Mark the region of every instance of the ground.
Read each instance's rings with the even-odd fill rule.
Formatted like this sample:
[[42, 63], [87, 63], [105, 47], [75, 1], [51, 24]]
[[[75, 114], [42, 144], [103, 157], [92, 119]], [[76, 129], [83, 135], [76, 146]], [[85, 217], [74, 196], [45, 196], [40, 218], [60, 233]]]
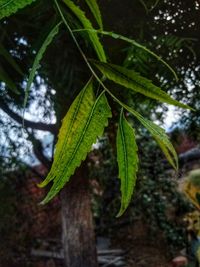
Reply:
[[[165, 242], [163, 237], [159, 233], [154, 235], [150, 235], [148, 230], [148, 226], [144, 225], [139, 221], [127, 226], [121, 227], [116, 233], [112, 240], [112, 246], [116, 248], [121, 248], [127, 251], [126, 257], [127, 261], [127, 267], [168, 267], [172, 266], [171, 263], [173, 256], [169, 252], [167, 248], [167, 244]], [[178, 251], [174, 253], [178, 255]]]

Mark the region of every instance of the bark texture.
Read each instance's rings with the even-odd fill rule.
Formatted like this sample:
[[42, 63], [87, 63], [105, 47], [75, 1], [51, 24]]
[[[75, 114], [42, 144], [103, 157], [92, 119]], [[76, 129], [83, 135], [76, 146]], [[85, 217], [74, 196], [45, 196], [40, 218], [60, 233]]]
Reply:
[[97, 260], [96, 246], [91, 207], [88, 176], [87, 175], [87, 169], [86, 165], [83, 165], [70, 180], [63, 190], [61, 195], [62, 205], [62, 233], [64, 252], [64, 257], [65, 267], [98, 267]]

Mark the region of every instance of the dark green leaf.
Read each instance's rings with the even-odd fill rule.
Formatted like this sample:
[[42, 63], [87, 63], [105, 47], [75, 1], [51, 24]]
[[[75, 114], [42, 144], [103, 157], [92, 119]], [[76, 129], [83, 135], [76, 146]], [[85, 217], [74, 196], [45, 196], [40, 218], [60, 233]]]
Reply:
[[[63, 0], [63, 1], [67, 6], [74, 14], [79, 20], [82, 24], [84, 28], [93, 30], [94, 29], [89, 19], [87, 19], [84, 12], [76, 5], [70, 0]], [[89, 32], [88, 33], [89, 37], [92, 44], [97, 54], [100, 61], [105, 62], [106, 62], [106, 58], [105, 53], [103, 47], [100, 42], [98, 36], [96, 32], [91, 32], [93, 31]]]
[[122, 193], [121, 202], [121, 207], [117, 217], [121, 216], [129, 205], [133, 192], [135, 186], [136, 178], [136, 173], [138, 169], [138, 165], [137, 146], [135, 139], [135, 133], [133, 129], [130, 125], [125, 118], [122, 110], [120, 117], [117, 135], [117, 156], [119, 171], [119, 177], [121, 180], [121, 195]]
[[126, 42], [136, 47], [137, 47], [146, 52], [157, 59], [159, 61], [165, 65], [171, 72], [174, 76], [177, 81], [178, 81], [178, 78], [176, 73], [170, 65], [158, 55], [143, 45], [142, 45], [134, 40], [126, 37], [122, 35], [118, 34], [114, 32], [110, 32], [106, 31], [91, 29], [77, 29], [72, 32], [81, 32], [85, 31], [98, 33], [104, 35], [106, 35], [115, 39], [118, 39]]
[[24, 104], [24, 109], [26, 106], [30, 89], [32, 83], [37, 70], [40, 66], [40, 62], [48, 46], [49, 46], [53, 39], [57, 34], [59, 30], [59, 25], [60, 27], [61, 22], [54, 26], [53, 28], [47, 36], [37, 54], [34, 60], [32, 68], [31, 68], [27, 84], [25, 93]]
[[19, 66], [14, 59], [10, 54], [4, 47], [1, 43], [0, 46], [0, 53], [11, 66], [20, 74], [23, 75], [23, 73]]
[[5, 83], [11, 91], [12, 91], [16, 94], [19, 94], [19, 92], [16, 85], [15, 84], [12, 80], [7, 73], [7, 71], [6, 73], [0, 65], [0, 83], [1, 81], [5, 82]]
[[10, 16], [12, 14], [17, 12], [19, 8], [20, 9], [23, 8], [28, 5], [35, 1], [36, 0], [0, 0], [0, 19]]

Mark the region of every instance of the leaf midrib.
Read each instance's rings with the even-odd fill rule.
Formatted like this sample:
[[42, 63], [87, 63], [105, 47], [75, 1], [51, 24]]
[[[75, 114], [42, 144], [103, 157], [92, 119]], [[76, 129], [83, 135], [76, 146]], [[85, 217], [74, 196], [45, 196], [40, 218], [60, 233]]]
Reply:
[[9, 0], [9, 1], [5, 3], [0, 6], [0, 9], [4, 8], [10, 4], [11, 3], [15, 1], [13, 0]]
[[[91, 20], [88, 20], [83, 11], [72, 2], [71, 1], [71, 0], [67, 2], [66, 0], [63, 0], [66, 5], [74, 12], [76, 16], [81, 22], [86, 29], [87, 27], [92, 30], [93, 30], [93, 27], [90, 21]], [[105, 62], [106, 61], [106, 57], [102, 46], [100, 42], [97, 34], [95, 33], [90, 33], [89, 35], [88, 33], [90, 40], [91, 38], [92, 43], [96, 50], [98, 55], [99, 59]], [[81, 20], [80, 18], [81, 16]]]
[[63, 169], [62, 174], [63, 176], [63, 172], [64, 174], [67, 168], [68, 168], [75, 156], [75, 155], [77, 152], [81, 142], [82, 142], [83, 139], [87, 130], [92, 119], [92, 117], [94, 113], [95, 107], [96, 109], [97, 104], [99, 101], [104, 92], [102, 92], [97, 99], [94, 104], [91, 111], [85, 126], [82, 131], [81, 137], [80, 137], [72, 154], [72, 155], [66, 164], [65, 168]]
[[[125, 74], [114, 68], [110, 65], [106, 64], [106, 67], [104, 63], [103, 65], [102, 62], [98, 62], [97, 65], [98, 67], [98, 64], [104, 67], [105, 68], [107, 68], [114, 72], [116, 76], [120, 75], [124, 80], [128, 80], [129, 83], [131, 83], [131, 82], [136, 84], [136, 86], [143, 88], [145, 90], [147, 89], [148, 91], [156, 96], [155, 94], [158, 94], [158, 97], [154, 98], [155, 99], [161, 101], [159, 98], [159, 96], [163, 98], [165, 101], [165, 96], [166, 98], [166, 99], [172, 102], [176, 102], [177, 101], [173, 99], [169, 96], [163, 91], [157, 87], [155, 86], [158, 90], [158, 92], [156, 92], [156, 90], [152, 88], [151, 88], [153, 91], [150, 90], [146, 87], [135, 80], [131, 79], [131, 77], [125, 75]], [[145, 82], [149, 83], [149, 86], [153, 86], [150, 81], [146, 80]], [[137, 91], [138, 93], [143, 94], [145, 93], [141, 93], [138, 89]], [[130, 88], [133, 90], [135, 89]], [[131, 70], [126, 70], [129, 71]], [[152, 98], [151, 95], [150, 97]]]
[[83, 98], [85, 94], [86, 90], [88, 86], [88, 84], [87, 84], [84, 89], [77, 104], [75, 108], [75, 111], [72, 118], [68, 132], [66, 136], [65, 137], [64, 142], [62, 146], [63, 149], [60, 152], [57, 160], [57, 165], [55, 167], [57, 166], [59, 162], [58, 161], [63, 159], [63, 153], [62, 155], [63, 150], [64, 149], [66, 144], [68, 141], [71, 131], [72, 127], [73, 129], [74, 122], [76, 118], [76, 116], [78, 112], [83, 101]]
[[128, 168], [127, 163], [128, 165], [127, 156], [126, 145], [124, 133], [123, 123], [122, 121], [123, 115], [121, 115], [120, 118], [120, 128], [122, 143], [123, 151], [125, 166], [125, 192], [127, 192], [128, 184], [127, 185], [128, 179]]

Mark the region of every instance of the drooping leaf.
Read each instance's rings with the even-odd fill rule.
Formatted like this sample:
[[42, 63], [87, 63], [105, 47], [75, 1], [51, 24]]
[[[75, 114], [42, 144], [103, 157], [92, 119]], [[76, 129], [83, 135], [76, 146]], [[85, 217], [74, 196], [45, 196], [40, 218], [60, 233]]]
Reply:
[[47, 177], [40, 185], [40, 187], [44, 187], [51, 181], [53, 181], [53, 185], [50, 191], [42, 203], [46, 203], [54, 197], [69, 180], [78, 166], [80, 166], [82, 160], [86, 158], [88, 152], [91, 150], [92, 144], [96, 142], [97, 137], [102, 135], [105, 127], [108, 123], [108, 118], [111, 117], [111, 111], [104, 93], [101, 93], [97, 99], [95, 99], [92, 82], [90, 81], [78, 95], [72, 104], [67, 114], [63, 120], [58, 139], [53, 165]]
[[9, 64], [20, 74], [23, 75], [23, 72], [12, 56], [10, 54], [1, 43], [0, 46], [0, 55], [2, 55]]
[[135, 139], [135, 134], [134, 130], [130, 125], [125, 118], [122, 110], [120, 117], [117, 135], [117, 157], [119, 172], [119, 177], [121, 180], [121, 207], [117, 217], [121, 216], [129, 205], [133, 192], [135, 186], [136, 178], [136, 173], [138, 169], [138, 165], [137, 146]]
[[164, 129], [157, 125], [151, 121], [148, 120], [143, 117], [138, 113], [134, 112], [134, 114], [137, 118], [152, 135], [155, 139], [159, 145], [166, 157], [169, 162], [172, 166], [173, 168], [178, 169], [178, 159], [177, 154], [174, 148], [169, 139], [169, 138]]
[[130, 107], [118, 100], [118, 103], [128, 111], [134, 115], [143, 125], [152, 135], [155, 139], [162, 150], [168, 161], [172, 166], [174, 168], [177, 170], [178, 168], [178, 159], [177, 154], [173, 146], [170, 141], [168, 136], [165, 132], [165, 130], [151, 121], [145, 118], [140, 114]]
[[21, 9], [35, 1], [36, 0], [1, 0], [0, 3], [0, 19], [10, 16], [12, 14], [17, 12], [19, 8], [20, 9]]
[[101, 14], [98, 4], [96, 0], [85, 0], [90, 9], [98, 24], [101, 30], [103, 30], [103, 26]]
[[172, 166], [174, 168], [177, 170], [178, 168], [178, 159], [177, 154], [173, 146], [170, 141], [168, 136], [165, 132], [165, 130], [154, 123], [145, 118], [140, 114], [136, 111], [122, 102], [116, 97], [107, 89], [108, 93], [113, 97], [115, 101], [119, 104], [125, 109], [136, 117], [143, 125], [152, 135], [158, 143], [166, 157], [169, 162]]
[[116, 83], [117, 83], [136, 92], [144, 95], [148, 97], [159, 101], [177, 106], [184, 108], [188, 108], [191, 109], [190, 107], [177, 101], [172, 98], [165, 92], [158, 87], [153, 84], [150, 80], [139, 75], [138, 73], [120, 66], [112, 64], [92, 60], [91, 62], [109, 79]]
[[61, 22], [60, 22], [55, 26], [54, 26], [52, 30], [49, 33], [44, 41], [35, 58], [33, 64], [32, 68], [31, 68], [27, 84], [25, 92], [24, 105], [24, 109], [25, 109], [27, 102], [30, 89], [32, 83], [34, 79], [35, 74], [37, 70], [40, 66], [40, 62], [48, 46], [49, 46], [53, 39], [58, 33]]
[[4, 70], [1, 66], [0, 64], [0, 83], [1, 81], [5, 82], [5, 83], [11, 91], [12, 91], [16, 94], [19, 94], [19, 92], [16, 85], [13, 81], [9, 76], [7, 72], [5, 71]]
[[[173, 146], [169, 140], [167, 141], [169, 142], [163, 142], [163, 140], [158, 138], [157, 137], [154, 133], [154, 135], [152, 134], [154, 137], [156, 141], [160, 147], [168, 161], [172, 166], [175, 169], [179, 168], [178, 167], [178, 160], [176, 152]], [[162, 128], [159, 129], [163, 130]]]
[[163, 63], [171, 72], [177, 81], [178, 81], [178, 78], [176, 73], [170, 65], [158, 55], [151, 50], [132, 39], [126, 37], [117, 33], [113, 32], [106, 31], [99, 29], [101, 30], [91, 29], [75, 29], [77, 30], [73, 30], [73, 32], [81, 32], [85, 31], [99, 33], [99, 34], [108, 36], [112, 38], [121, 40], [126, 42], [136, 47], [137, 47], [146, 52], [155, 58], [159, 61]]
[[[84, 28], [93, 30], [94, 29], [91, 22], [90, 21], [85, 15], [85, 13], [76, 5], [70, 0], [63, 0], [63, 1], [67, 6], [74, 14], [79, 20], [82, 24]], [[104, 50], [102, 45], [99, 40], [97, 33], [92, 31], [87, 33], [93, 46], [95, 50], [100, 61], [105, 62], [106, 62], [106, 58]]]

